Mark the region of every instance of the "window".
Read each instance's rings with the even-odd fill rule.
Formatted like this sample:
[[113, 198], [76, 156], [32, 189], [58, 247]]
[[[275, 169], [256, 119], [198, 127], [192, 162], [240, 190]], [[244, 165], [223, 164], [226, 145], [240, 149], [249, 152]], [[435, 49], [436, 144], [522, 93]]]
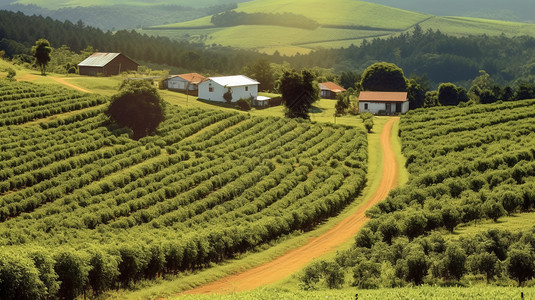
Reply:
[[245, 89], [245, 91], [248, 91], [248, 86], [246, 86]]
[[364, 105], [364, 109], [367, 110], [368, 110], [368, 103], [365, 103]]
[[213, 90], [213, 87], [209, 87], [209, 92], [213, 92], [214, 88]]

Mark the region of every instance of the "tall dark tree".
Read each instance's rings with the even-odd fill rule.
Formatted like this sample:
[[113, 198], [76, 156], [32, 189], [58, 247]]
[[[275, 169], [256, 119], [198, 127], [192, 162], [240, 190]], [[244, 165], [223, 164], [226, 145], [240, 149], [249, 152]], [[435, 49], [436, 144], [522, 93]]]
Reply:
[[376, 63], [368, 67], [363, 73], [361, 81], [361, 89], [368, 91], [407, 91], [407, 85], [403, 70], [396, 65], [391, 63], [382, 62]]
[[426, 92], [428, 91], [415, 79], [411, 79], [408, 81], [407, 92], [408, 90], [409, 107], [410, 109], [414, 109], [422, 107], [424, 107]]
[[292, 118], [298, 118], [309, 119], [308, 111], [312, 104], [319, 99], [319, 87], [315, 82], [313, 74], [305, 69], [300, 73], [294, 69], [290, 71], [285, 71], [281, 79], [280, 87], [285, 107], [286, 107], [286, 116]]
[[271, 65], [269, 61], [265, 59], [260, 59], [253, 64], [245, 66], [243, 70], [244, 74], [260, 82], [259, 91], [268, 91], [273, 90], [274, 84], [274, 80], [273, 71]]
[[533, 255], [528, 250], [524, 249], [512, 249], [508, 254], [508, 258], [506, 263], [507, 267], [507, 271], [509, 275], [517, 280], [519, 286], [525, 281], [529, 279], [534, 277], [535, 273], [535, 264]]
[[468, 101], [467, 90], [461, 87], [458, 87], [451, 83], [441, 83], [438, 89], [438, 102], [442, 105], [446, 106], [453, 105], [457, 105], [461, 102], [465, 102]]
[[138, 80], [136, 81], [130, 81], [124, 84], [118, 94], [112, 96], [111, 103], [106, 112], [106, 114], [120, 126], [131, 128], [134, 134], [133, 138], [138, 139], [147, 135], [153, 134], [158, 126], [164, 119], [164, 103], [162, 99], [155, 88], [145, 81]]
[[51, 60], [51, 56], [52, 48], [49, 41], [45, 39], [40, 39], [35, 42], [35, 44], [32, 48], [32, 53], [35, 58], [36, 64], [40, 67], [41, 73], [42, 75], [46, 75], [46, 67], [50, 61]]

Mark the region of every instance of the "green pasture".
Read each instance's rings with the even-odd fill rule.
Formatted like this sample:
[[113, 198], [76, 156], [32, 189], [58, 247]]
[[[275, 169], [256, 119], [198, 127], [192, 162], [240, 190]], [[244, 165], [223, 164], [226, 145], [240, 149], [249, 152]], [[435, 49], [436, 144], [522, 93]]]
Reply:
[[252, 300], [273, 300], [277, 299], [294, 300], [302, 299], [319, 300], [351, 300], [356, 299], [356, 293], [359, 299], [367, 300], [372, 299], [386, 299], [395, 300], [399, 299], [430, 300], [462, 300], [466, 299], [483, 300], [493, 299], [500, 300], [519, 299], [522, 292], [524, 295], [524, 299], [533, 299], [535, 296], [535, 288], [531, 287], [527, 288], [475, 286], [469, 287], [448, 287], [420, 286], [412, 288], [405, 288], [366, 290], [350, 289], [310, 291], [290, 291], [282, 289], [267, 288], [259, 289], [249, 292], [237, 293], [225, 295], [191, 295], [178, 297], [172, 299], [189, 300], [231, 300], [245, 299]]
[[393, 8], [362, 1], [346, 0], [333, 0], [328, 2], [320, 0], [257, 0], [240, 4], [237, 11], [243, 11], [249, 13], [257, 12], [272, 13], [280, 13], [289, 12], [302, 15], [314, 20], [323, 25], [343, 25], [341, 26], [355, 25], [393, 29], [404, 29], [411, 26], [415, 23], [426, 19], [428, 16], [424, 14]]
[[493, 229], [506, 230], [514, 232], [518, 232], [527, 230], [535, 226], [534, 219], [535, 221], [535, 212], [531, 212], [529, 213], [518, 213], [508, 216], [501, 217], [498, 222], [494, 222], [491, 220], [483, 220], [476, 223], [472, 222], [466, 224], [460, 225], [456, 228], [454, 233], [449, 235], [449, 236], [453, 238], [457, 238], [461, 236], [470, 236]]

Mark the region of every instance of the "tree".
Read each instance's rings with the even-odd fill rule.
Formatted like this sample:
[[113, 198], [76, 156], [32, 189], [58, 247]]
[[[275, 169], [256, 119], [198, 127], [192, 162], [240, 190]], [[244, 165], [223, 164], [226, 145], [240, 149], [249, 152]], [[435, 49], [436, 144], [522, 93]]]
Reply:
[[448, 231], [453, 232], [454, 228], [461, 222], [461, 214], [460, 214], [458, 209], [452, 205], [446, 204], [441, 210], [441, 215], [444, 225]]
[[153, 134], [158, 126], [164, 119], [164, 103], [156, 89], [147, 82], [138, 80], [125, 82], [121, 88], [119, 93], [111, 97], [111, 103], [105, 113], [120, 126], [129, 127], [134, 133], [133, 139], [138, 139], [147, 135]]
[[50, 44], [48, 40], [44, 39], [40, 39], [35, 42], [35, 44], [32, 48], [32, 53], [35, 58], [36, 62], [36, 64], [40, 67], [41, 73], [42, 75], [46, 75], [46, 67], [50, 61], [51, 60], [51, 56], [50, 55], [52, 51], [51, 45]]
[[274, 78], [273, 73], [270, 62], [265, 59], [260, 59], [253, 64], [245, 66], [243, 69], [243, 73], [248, 76], [260, 82], [259, 91], [268, 91], [273, 90], [274, 86]]
[[525, 281], [535, 276], [535, 267], [533, 255], [529, 251], [525, 249], [516, 249], [516, 248], [509, 251], [508, 256], [506, 263], [506, 268], [509, 275], [517, 280], [519, 287]]
[[497, 222], [498, 218], [506, 214], [506, 212], [501, 203], [499, 203], [493, 200], [487, 200], [483, 205], [482, 207], [485, 214], [488, 218], [490, 218], [495, 222]]
[[285, 107], [286, 107], [286, 116], [292, 118], [298, 118], [309, 119], [308, 110], [313, 105], [311, 104], [319, 99], [319, 87], [314, 81], [314, 76], [308, 70], [304, 70], [299, 74], [295, 69], [290, 71], [285, 71], [280, 81], [280, 87]]
[[424, 107], [426, 94], [427, 91], [425, 87], [420, 84], [416, 79], [411, 78], [408, 82], [407, 91], [408, 91], [409, 107], [411, 110], [417, 108]]
[[376, 63], [368, 67], [364, 72], [362, 76], [361, 83], [362, 90], [369, 91], [407, 91], [407, 85], [405, 76], [401, 68], [392, 63], [380, 62], [381, 63]]
[[446, 249], [445, 253], [445, 257], [443, 258], [444, 274], [446, 278], [453, 278], [459, 281], [466, 271], [465, 263], [466, 261], [466, 254], [464, 250], [457, 244], [451, 243]]
[[341, 86], [347, 89], [352, 88], [358, 88], [359, 85], [360, 87], [361, 75], [362, 74], [355, 72], [348, 71], [350, 72], [342, 72], [340, 76], [340, 82]]
[[406, 263], [407, 271], [405, 275], [405, 279], [418, 285], [423, 283], [423, 278], [427, 275], [429, 264], [427, 257], [424, 252], [421, 245], [416, 244], [412, 245], [406, 258]]
[[498, 261], [498, 257], [493, 253], [484, 252], [480, 253], [474, 254], [468, 257], [467, 264], [472, 272], [472, 273], [477, 274], [475, 273], [485, 274], [487, 283], [498, 273], [497, 271], [496, 264]]
[[461, 102], [465, 102], [468, 101], [467, 90], [461, 87], [458, 87], [451, 83], [443, 83], [439, 85], [438, 92], [438, 101], [440, 104], [445, 106], [450, 105], [457, 105]]

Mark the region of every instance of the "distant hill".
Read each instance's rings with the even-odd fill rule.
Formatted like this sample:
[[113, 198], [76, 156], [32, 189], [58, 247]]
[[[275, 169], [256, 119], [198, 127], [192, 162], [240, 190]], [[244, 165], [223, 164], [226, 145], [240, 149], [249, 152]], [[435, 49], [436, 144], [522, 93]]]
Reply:
[[204, 0], [200, 1], [196, 0], [149, 0], [151, 1], [143, 0], [0, 0], [0, 3], [13, 3], [26, 5], [31, 4], [50, 9], [56, 9], [72, 7], [107, 6], [120, 5], [137, 6], [148, 7], [146, 6], [165, 5], [178, 5], [198, 8], [219, 5], [244, 2], [250, 0]]
[[410, 31], [418, 24], [424, 29], [437, 29], [444, 33], [457, 36], [480, 35], [499, 35], [504, 34], [508, 36], [523, 35], [535, 36], [535, 25], [530, 24], [461, 17], [445, 17], [405, 10], [363, 1], [345, 0], [334, 0], [327, 2], [320, 0], [256, 0], [240, 4], [235, 11], [250, 13], [267, 13], [271, 14], [290, 13], [302, 15], [319, 23], [319, 27], [314, 30], [264, 25], [247, 25], [228, 27], [215, 27], [211, 22], [209, 16], [186, 22], [146, 28], [143, 33], [165, 36], [210, 44], [252, 49], [268, 53], [278, 52], [282, 54], [293, 55], [297, 53], [305, 54], [314, 49], [347, 47], [353, 44], [359, 45], [364, 39], [385, 38]]
[[531, 0], [510, 0], [506, 1], [498, 0], [451, 0], [447, 1], [439, 0], [405, 0], [401, 1], [397, 0], [363, 0], [365, 1], [389, 6], [409, 10], [441, 16], [461, 16], [483, 18], [511, 21], [531, 22], [535, 22], [535, 17], [532, 12], [535, 11], [535, 1]]

